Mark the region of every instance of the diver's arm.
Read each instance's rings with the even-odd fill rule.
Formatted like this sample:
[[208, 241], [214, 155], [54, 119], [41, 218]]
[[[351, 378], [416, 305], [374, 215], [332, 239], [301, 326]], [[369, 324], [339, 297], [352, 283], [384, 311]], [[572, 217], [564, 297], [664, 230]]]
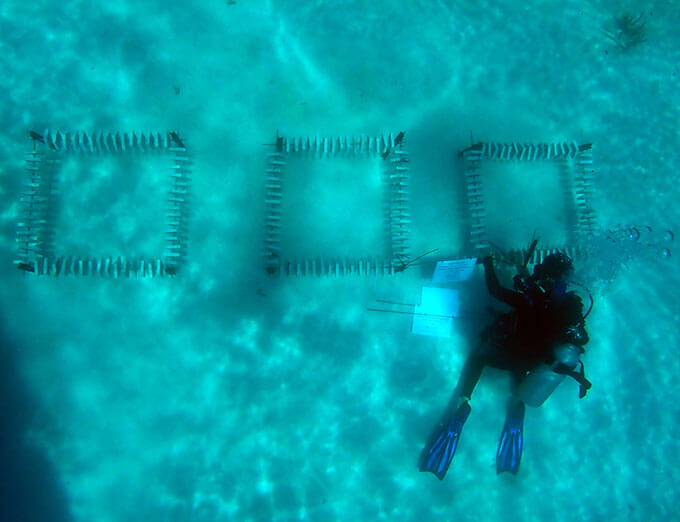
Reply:
[[489, 293], [495, 298], [515, 308], [522, 306], [524, 302], [522, 295], [500, 285], [493, 264], [493, 260], [491, 256], [487, 256], [482, 261], [484, 267], [485, 279]]

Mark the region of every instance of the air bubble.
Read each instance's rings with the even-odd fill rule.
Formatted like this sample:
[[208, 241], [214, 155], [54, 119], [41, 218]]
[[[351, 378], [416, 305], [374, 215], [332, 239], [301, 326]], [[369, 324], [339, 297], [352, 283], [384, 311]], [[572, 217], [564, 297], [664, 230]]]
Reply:
[[674, 235], [673, 231], [669, 230], [666, 230], [664, 234], [664, 240], [668, 242], [672, 242], [674, 239]]
[[667, 248], [662, 250], [662, 256], [666, 258], [670, 258], [671, 256], [671, 250]]

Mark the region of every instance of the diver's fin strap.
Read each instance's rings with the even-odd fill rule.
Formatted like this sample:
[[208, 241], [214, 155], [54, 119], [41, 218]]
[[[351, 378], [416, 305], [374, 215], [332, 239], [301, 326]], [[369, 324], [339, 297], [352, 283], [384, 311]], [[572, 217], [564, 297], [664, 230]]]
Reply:
[[553, 370], [557, 373], [569, 376], [576, 380], [580, 384], [579, 394], [579, 398], [584, 398], [588, 390], [592, 387], [592, 383], [585, 377], [584, 365], [582, 361], [579, 361], [580, 369], [576, 371], [561, 363], [555, 366]]

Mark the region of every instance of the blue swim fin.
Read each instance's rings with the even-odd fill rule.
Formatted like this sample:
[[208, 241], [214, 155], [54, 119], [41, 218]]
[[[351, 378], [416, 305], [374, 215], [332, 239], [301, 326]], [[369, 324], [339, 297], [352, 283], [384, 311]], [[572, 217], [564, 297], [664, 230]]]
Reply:
[[445, 421], [440, 422], [421, 453], [418, 462], [419, 470], [422, 472], [429, 471], [433, 473], [441, 480], [444, 478], [455, 452], [463, 426], [470, 413], [471, 408], [466, 400], [461, 404], [453, 415]]
[[523, 425], [525, 413], [525, 406], [523, 402], [517, 399], [510, 399], [507, 408], [506, 418], [503, 430], [500, 437], [496, 460], [497, 466], [497, 474], [506, 471], [517, 475], [519, 469], [523, 445]]

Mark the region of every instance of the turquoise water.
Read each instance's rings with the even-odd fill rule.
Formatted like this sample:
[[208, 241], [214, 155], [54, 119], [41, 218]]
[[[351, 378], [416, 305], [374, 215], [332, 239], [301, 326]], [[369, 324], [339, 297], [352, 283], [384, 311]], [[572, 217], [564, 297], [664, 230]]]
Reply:
[[[495, 475], [495, 454], [509, 382], [505, 374], [487, 369], [471, 400], [472, 412], [446, 480], [416, 470], [417, 455], [453, 390], [467, 353], [475, 344], [488, 300], [480, 272], [460, 288], [466, 318], [456, 320], [451, 339], [412, 336], [409, 317], [365, 311], [379, 299], [416, 302], [430, 275], [416, 266], [397, 277], [269, 278], [262, 268], [263, 184], [268, 149], [278, 131], [290, 136], [384, 134], [405, 131], [411, 166], [412, 254], [436, 248], [449, 252], [463, 247], [461, 166], [454, 154], [475, 140], [506, 142], [594, 142], [596, 210], [600, 229], [632, 224], [652, 226], [660, 243], [665, 230], [678, 230], [678, 166], [680, 162], [680, 6], [675, 2], [377, 2], [359, 1], [11, 2], [0, 4], [0, 146], [0, 250], [5, 268], [2, 286], [2, 451], [0, 513], [7, 520], [127, 521], [298, 520], [555, 520], [677, 520], [680, 447], [674, 436], [679, 394], [678, 258], [658, 256], [657, 247], [606, 242], [579, 267], [595, 298], [585, 364], [594, 388], [580, 401], [574, 381], [565, 382], [541, 409], [527, 409], [524, 453], [519, 475]], [[12, 267], [25, 153], [32, 149], [27, 131], [47, 128], [68, 131], [180, 131], [194, 160], [187, 262], [177, 278], [117, 279], [37, 276]], [[58, 247], [94, 255], [157, 252], [166, 183], [155, 160], [139, 155], [139, 168], [111, 167], [80, 157], [70, 169], [60, 202]], [[366, 253], [379, 236], [379, 186], [366, 181], [372, 166], [338, 164], [328, 183], [302, 184], [287, 204], [287, 247], [303, 255]], [[531, 175], [514, 165], [489, 196], [489, 219], [524, 247], [538, 226], [544, 238], [558, 225], [530, 208], [562, 204], [549, 183], [537, 197]], [[624, 11], [645, 13], [647, 42], [622, 50], [601, 32], [602, 26]]]

